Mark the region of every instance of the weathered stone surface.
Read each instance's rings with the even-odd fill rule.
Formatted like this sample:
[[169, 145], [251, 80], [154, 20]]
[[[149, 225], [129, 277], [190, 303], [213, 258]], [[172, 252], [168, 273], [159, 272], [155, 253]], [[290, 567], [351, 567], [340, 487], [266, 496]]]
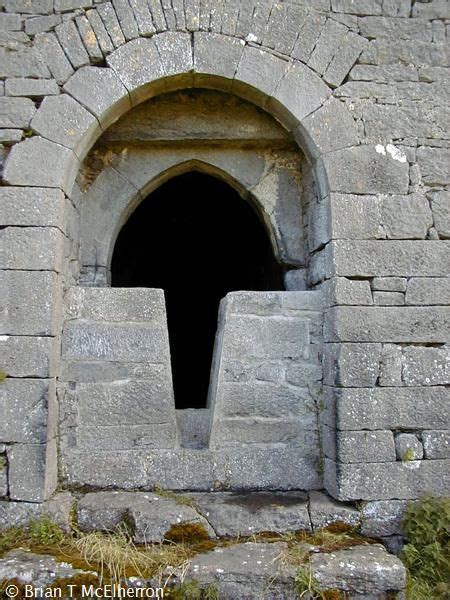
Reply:
[[369, 282], [361, 280], [352, 280], [341, 277], [334, 277], [320, 285], [320, 289], [323, 291], [327, 306], [338, 305], [372, 305], [373, 301]]
[[21, 19], [19, 14], [8, 14], [2, 13], [0, 17], [0, 30], [8, 30], [17, 31], [21, 29]]
[[325, 319], [324, 337], [326, 341], [332, 341], [351, 342], [355, 341], [368, 342], [382, 342], [413, 343], [417, 342], [432, 343], [442, 343], [448, 341], [449, 334], [450, 310], [444, 307], [432, 307], [428, 308], [403, 306], [405, 307], [342, 307], [330, 308]]
[[32, 121], [31, 126], [36, 133], [71, 150], [81, 159], [92, 145], [100, 131], [99, 124], [93, 115], [67, 94], [45, 98], [38, 111]]
[[430, 19], [450, 18], [450, 12], [448, 4], [445, 0], [431, 0], [431, 3], [414, 3], [412, 10], [412, 17], [420, 17]]
[[402, 524], [404, 512], [409, 502], [402, 500], [389, 500], [387, 501], [377, 501], [364, 503], [361, 510], [361, 534], [365, 536], [378, 538], [387, 536], [403, 534]]
[[7, 79], [5, 83], [5, 94], [8, 96], [23, 96], [33, 98], [38, 98], [51, 95], [59, 95], [59, 89], [55, 79], [40, 79], [20, 78]]
[[33, 137], [15, 145], [12, 149], [5, 166], [4, 175], [4, 180], [12, 185], [42, 187], [59, 188], [70, 194], [75, 175], [80, 165], [75, 154], [69, 149], [40, 137]]
[[92, 6], [94, 0], [54, 0], [54, 7], [55, 11], [59, 11], [63, 12], [68, 11], [79, 8], [87, 8]]
[[417, 66], [443, 66], [448, 65], [448, 60], [445, 45], [441, 43], [434, 43], [417, 40], [393, 40], [385, 38], [380, 38], [370, 42], [369, 46], [365, 49], [360, 58], [360, 62], [370, 64], [376, 64], [380, 65], [389, 64], [414, 64]]
[[78, 70], [65, 84], [64, 89], [96, 116], [101, 125], [102, 129], [106, 129], [110, 124], [116, 120], [118, 116], [127, 111], [131, 106], [130, 100], [126, 89], [112, 69], [108, 69], [93, 67], [86, 67]]
[[401, 153], [394, 158], [391, 154], [380, 147], [379, 151], [373, 146], [356, 146], [328, 153], [322, 159], [327, 176], [329, 189], [333, 191], [354, 194], [374, 194], [379, 193], [390, 194], [394, 193], [406, 194], [409, 186], [409, 169], [406, 160]]
[[0, 127], [5, 128], [27, 128], [36, 110], [34, 104], [31, 100], [23, 98], [0, 98]]
[[336, 406], [336, 423], [338, 428], [343, 430], [378, 429], [445, 429], [448, 418], [448, 409], [446, 399], [446, 389], [438, 387], [427, 388], [398, 388], [344, 389], [337, 391]]
[[16, 143], [22, 139], [23, 131], [19, 129], [2, 129], [0, 132], [0, 143], [6, 145], [10, 145]]
[[304, 23], [300, 28], [298, 36], [292, 52], [293, 57], [305, 63], [307, 63], [316, 44], [318, 38], [326, 21], [326, 16], [315, 11], [311, 11], [306, 17]]
[[243, 41], [216, 33], [196, 32], [194, 35], [194, 69], [196, 85], [200, 85], [203, 81], [206, 81], [205, 75], [213, 74], [229, 80], [229, 86], [231, 86], [231, 81], [234, 77], [245, 45]]
[[21, 502], [5, 501], [0, 501], [0, 531], [6, 529], [13, 527], [22, 527], [27, 525], [32, 520], [37, 519], [40, 513], [41, 504]]
[[9, 497], [13, 500], [18, 500], [28, 502], [41, 502], [46, 499], [48, 492], [46, 489], [46, 444], [13, 444], [8, 450]]
[[130, 94], [132, 103], [137, 104], [148, 97], [148, 87], [156, 80], [164, 76], [164, 72], [160, 57], [156, 46], [153, 40], [141, 38], [132, 41], [124, 45], [108, 56], [107, 62], [117, 75], [127, 89]]
[[51, 270], [59, 272], [62, 265], [64, 236], [59, 229], [54, 228], [28, 227], [30, 228], [14, 227], [8, 227], [0, 231], [0, 241], [1, 245], [0, 262], [3, 268], [8, 269], [31, 270]]
[[307, 495], [300, 492], [270, 493], [258, 492], [244, 494], [230, 493], [196, 494], [190, 495], [199, 511], [208, 521], [218, 536], [233, 537], [246, 537], [263, 532], [281, 533], [291, 531], [310, 530], [311, 526], [308, 512]]
[[394, 437], [392, 431], [356, 431], [354, 432], [336, 432], [336, 452], [334, 457], [332, 453], [326, 454], [331, 458], [336, 458], [341, 462], [346, 463], [387, 462], [394, 461], [396, 456], [396, 448], [394, 444]]
[[[450, 479], [448, 475], [448, 461], [442, 460], [424, 460], [420, 461], [373, 463], [354, 463], [340, 464], [337, 479], [337, 485], [333, 494], [340, 500], [382, 500], [395, 498], [400, 499], [414, 499], [425, 494], [440, 496], [448, 495], [450, 488]], [[329, 459], [325, 459], [325, 481], [327, 485], [335, 469], [335, 465]]]
[[28, 0], [5, 0], [4, 5], [7, 12], [20, 13], [48, 14], [53, 12], [53, 0], [33, 0], [33, 4]]
[[108, 54], [114, 50], [114, 46], [108, 33], [99, 14], [96, 10], [88, 10], [86, 13], [87, 18], [94, 32], [96, 39], [101, 50], [104, 55]]
[[111, 2], [105, 2], [97, 4], [96, 9], [101, 18], [114, 47], [117, 48], [125, 44], [125, 38], [113, 6]]
[[155, 29], [149, 7], [138, 0], [130, 0], [130, 5], [133, 11], [134, 16], [141, 36], [149, 36], [155, 33]]
[[[293, 129], [298, 127], [299, 123], [308, 115], [320, 107], [327, 100], [330, 95], [330, 90], [314, 72], [300, 62], [293, 62], [270, 98], [267, 106], [272, 113], [286, 126]], [[303, 90], [300, 96], [297, 90]]]
[[83, 44], [77, 29], [73, 21], [67, 20], [56, 27], [55, 31], [59, 41], [66, 55], [69, 59], [73, 67], [76, 69], [82, 66], [89, 64], [89, 57]]
[[403, 293], [399, 292], [385, 292], [373, 291], [373, 301], [374, 305], [381, 306], [401, 306], [405, 304], [405, 297]]
[[448, 165], [450, 161], [450, 149], [444, 148], [419, 147], [417, 150], [417, 161], [420, 168], [422, 179], [426, 184], [431, 185], [442, 184], [444, 185], [450, 183], [448, 169]]
[[98, 43], [95, 33], [89, 21], [85, 15], [80, 15], [76, 20], [77, 27], [82, 41], [88, 53], [91, 63], [99, 63], [103, 61], [103, 54]]
[[450, 432], [447, 430], [442, 430], [440, 431], [426, 431], [422, 432], [422, 439], [425, 458], [430, 459], [450, 458]]
[[312, 575], [319, 584], [322, 589], [337, 589], [364, 597], [376, 597], [389, 592], [402, 592], [406, 584], [406, 570], [400, 559], [389, 554], [382, 545], [361, 545], [345, 550], [338, 551], [328, 554], [311, 554], [310, 562]]
[[79, 528], [83, 531], [113, 531], [124, 523], [128, 509], [132, 506], [137, 506], [142, 503], [146, 503], [150, 497], [154, 496], [152, 492], [146, 493], [112, 492], [96, 492], [87, 494], [81, 498], [77, 505], [77, 521]]
[[57, 274], [53, 272], [0, 271], [0, 334], [21, 335], [56, 335], [59, 299]]
[[183, 448], [200, 449], [204, 449], [208, 447], [210, 428], [210, 409], [196, 409], [188, 409], [176, 410], [176, 416], [178, 440], [179, 444]]
[[[60, 84], [63, 84], [70, 76], [73, 72], [73, 69], [58, 41], [54, 33], [42, 33], [35, 36], [35, 46], [42, 56], [55, 80]], [[20, 72], [19, 76], [23, 74]]]
[[25, 22], [25, 32], [29, 35], [34, 35], [52, 30], [54, 27], [62, 22], [62, 15], [49, 15], [47, 16], [40, 16], [32, 18], [27, 18]]
[[217, 588], [221, 598], [227, 599], [236, 598], [256, 598], [265, 596], [271, 598], [282, 598], [286, 600], [293, 600], [296, 595], [293, 587], [292, 570], [282, 566], [280, 558], [287, 545], [281, 542], [269, 544], [251, 542], [223, 548], [218, 548], [214, 551], [197, 555], [192, 561], [186, 573], [186, 578], [196, 580], [201, 588], [213, 585]]
[[4, 457], [2, 456], [0, 459], [2, 463], [0, 466], [0, 497], [6, 497], [8, 493], [8, 484], [7, 471], [6, 464], [7, 463], [3, 464]]
[[336, 502], [324, 493], [313, 491], [309, 493], [309, 510], [312, 526], [314, 530], [324, 528], [333, 523], [344, 523], [352, 527], [358, 527], [360, 520], [360, 511], [351, 506]]
[[379, 374], [379, 365], [381, 354], [381, 344], [369, 344], [353, 343], [351, 344], [326, 344], [324, 352], [324, 383], [328, 385], [337, 385], [347, 387], [374, 387]]
[[308, 62], [308, 66], [321, 74], [325, 72], [328, 66], [331, 62], [337, 50], [343, 41], [348, 30], [344, 25], [333, 19], [327, 19], [318, 38]]
[[336, 87], [342, 83], [352, 67], [367, 44], [367, 40], [353, 32], [347, 32], [326, 70], [324, 74], [324, 80], [333, 87]]
[[409, 346], [403, 349], [402, 364], [402, 379], [405, 385], [415, 386], [416, 385], [428, 386], [433, 385], [443, 385], [450, 384], [450, 347], [431, 347]]
[[164, 70], [167, 76], [172, 76], [185, 74], [193, 71], [193, 52], [190, 35], [179, 32], [165, 32], [153, 37], [160, 56]]
[[13, 550], [4, 555], [0, 562], [0, 576], [3, 581], [17, 581], [23, 584], [28, 584], [32, 583], [33, 588], [43, 588], [47, 589], [51, 584], [57, 580], [68, 580], [83, 572], [74, 568], [66, 562], [58, 562], [53, 556], [47, 555], [35, 554], [25, 550], [20, 549]]
[[374, 277], [371, 283], [372, 289], [377, 291], [396, 292], [405, 292], [407, 287], [407, 278], [391, 277]]
[[46, 337], [10, 336], [5, 335], [0, 337], [0, 346], [2, 353], [2, 370], [8, 375], [12, 377], [38, 377], [45, 378], [54, 375], [53, 370], [53, 357], [52, 338]]
[[450, 237], [450, 192], [446, 191], [437, 191], [429, 194], [431, 201], [431, 205], [435, 227], [441, 237], [448, 238]]
[[4, 186], [0, 188], [0, 208], [2, 216], [2, 225], [9, 226], [14, 226], [56, 227], [65, 230], [65, 210], [66, 206], [63, 192], [58, 190], [46, 188], [32, 188], [10, 187]]
[[433, 220], [429, 204], [424, 195], [418, 194], [411, 194], [405, 197], [399, 196], [387, 196], [383, 197], [381, 205], [381, 218], [384, 231], [387, 238], [394, 239], [408, 239], [416, 238], [421, 239], [425, 238], [429, 229], [433, 224]]
[[410, 460], [419, 460], [423, 458], [423, 447], [421, 442], [416, 435], [407, 433], [400, 433], [395, 436], [395, 446], [397, 458], [399, 460], [405, 461]]
[[126, 0], [112, 0], [112, 4], [113, 6], [122, 30], [124, 36], [127, 41], [131, 40], [139, 36], [139, 33], [136, 21], [132, 10], [129, 4]]
[[331, 0], [331, 6], [334, 11], [359, 15], [378, 15], [382, 14], [382, 0]]

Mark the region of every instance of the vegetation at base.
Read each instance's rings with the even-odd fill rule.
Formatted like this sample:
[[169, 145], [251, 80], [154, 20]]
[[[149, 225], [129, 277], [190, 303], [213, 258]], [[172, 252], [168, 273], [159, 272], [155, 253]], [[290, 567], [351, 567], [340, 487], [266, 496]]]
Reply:
[[203, 589], [200, 586], [197, 581], [191, 580], [186, 580], [167, 591], [167, 597], [173, 600], [219, 600], [220, 596], [217, 587], [213, 584], [210, 585]]
[[346, 600], [347, 595], [339, 590], [322, 590], [313, 576], [310, 566], [306, 566], [299, 569], [296, 575], [294, 582], [295, 589], [300, 599], [306, 597], [312, 600]]
[[426, 497], [418, 502], [413, 502], [409, 504], [405, 512], [403, 527], [408, 543], [403, 548], [402, 559], [408, 571], [407, 594], [408, 600], [430, 600], [441, 599], [450, 597], [450, 498], [441, 498]]
[[0, 370], [0, 383], [1, 383], [5, 381], [7, 377], [7, 373], [4, 373], [6, 372]]
[[415, 454], [413, 449], [412, 448], [408, 448], [405, 453], [404, 453], [402, 458], [402, 462], [407, 462], [411, 461], [415, 459]]

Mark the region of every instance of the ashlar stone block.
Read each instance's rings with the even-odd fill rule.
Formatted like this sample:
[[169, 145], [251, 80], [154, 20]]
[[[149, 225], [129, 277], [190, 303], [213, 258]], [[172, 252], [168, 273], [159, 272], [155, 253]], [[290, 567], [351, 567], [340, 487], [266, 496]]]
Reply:
[[[193, 71], [193, 52], [191, 40], [191, 36], [186, 33], [168, 31], [157, 35], [153, 38], [159, 53], [165, 73], [169, 77], [185, 75]], [[167, 85], [171, 85], [170, 81]]]
[[75, 74], [70, 78], [64, 86], [64, 90], [90, 111], [98, 120], [103, 130], [105, 130], [124, 113], [131, 108], [131, 102], [127, 90], [113, 70], [96, 67], [85, 67], [77, 70]]
[[64, 243], [64, 236], [60, 230], [55, 228], [30, 227], [26, 228], [20, 227], [6, 227], [0, 231], [0, 263], [4, 269], [12, 269], [36, 271], [47, 270], [61, 272]]
[[46, 444], [15, 444], [9, 447], [8, 452], [9, 495], [12, 500], [18, 500], [28, 502], [41, 502], [47, 498], [49, 490], [46, 489]]
[[400, 433], [395, 436], [395, 447], [397, 459], [402, 461], [419, 460], [423, 458], [424, 451], [422, 443], [416, 435], [409, 433]]
[[241, 40], [215, 33], [194, 32], [194, 71], [195, 75], [194, 80], [196, 86], [206, 85], [208, 88], [208, 80], [211, 75], [218, 76], [228, 81], [225, 85], [229, 89], [235, 76], [237, 68], [244, 50], [245, 42]]
[[439, 430], [435, 431], [426, 431], [422, 432], [422, 440], [425, 458], [430, 459], [446, 459], [450, 458], [450, 434], [449, 430]]
[[22, 98], [14, 98], [2, 97], [0, 100], [0, 128], [28, 128], [31, 120], [36, 111], [34, 104], [30, 99]]
[[2, 370], [8, 375], [12, 377], [47, 378], [54, 375], [55, 361], [55, 355], [54, 340], [49, 337], [11, 336], [3, 334], [0, 338], [0, 347], [2, 359]]
[[47, 422], [48, 414], [47, 407], [49, 395], [54, 393], [54, 385], [51, 380], [27, 379], [21, 379], [7, 378], [0, 388], [0, 394], [2, 410], [2, 416], [0, 424], [0, 440], [10, 443], [32, 443], [45, 444], [47, 437]]

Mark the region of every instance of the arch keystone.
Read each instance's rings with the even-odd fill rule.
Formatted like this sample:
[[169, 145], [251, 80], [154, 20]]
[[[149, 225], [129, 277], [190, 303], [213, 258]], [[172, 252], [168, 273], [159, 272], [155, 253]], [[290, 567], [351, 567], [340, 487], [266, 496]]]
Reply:
[[211, 87], [208, 76], [212, 75], [229, 81], [224, 85], [224, 89], [230, 89], [233, 80], [245, 46], [245, 41], [220, 34], [205, 32], [196, 32], [194, 35], [194, 81], [197, 86]]

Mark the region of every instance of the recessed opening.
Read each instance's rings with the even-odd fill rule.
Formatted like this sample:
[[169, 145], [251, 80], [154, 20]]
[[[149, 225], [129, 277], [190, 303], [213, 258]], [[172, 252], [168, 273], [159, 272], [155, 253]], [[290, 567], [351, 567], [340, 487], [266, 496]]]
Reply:
[[165, 292], [173, 374], [176, 408], [204, 408], [206, 405], [219, 302], [228, 292], [238, 290], [283, 290], [281, 269], [275, 258], [267, 231], [253, 207], [247, 202], [228, 184], [214, 177], [201, 173], [191, 172], [169, 180], [146, 198], [131, 216], [120, 232], [114, 250], [111, 269], [113, 286], [162, 288]]

